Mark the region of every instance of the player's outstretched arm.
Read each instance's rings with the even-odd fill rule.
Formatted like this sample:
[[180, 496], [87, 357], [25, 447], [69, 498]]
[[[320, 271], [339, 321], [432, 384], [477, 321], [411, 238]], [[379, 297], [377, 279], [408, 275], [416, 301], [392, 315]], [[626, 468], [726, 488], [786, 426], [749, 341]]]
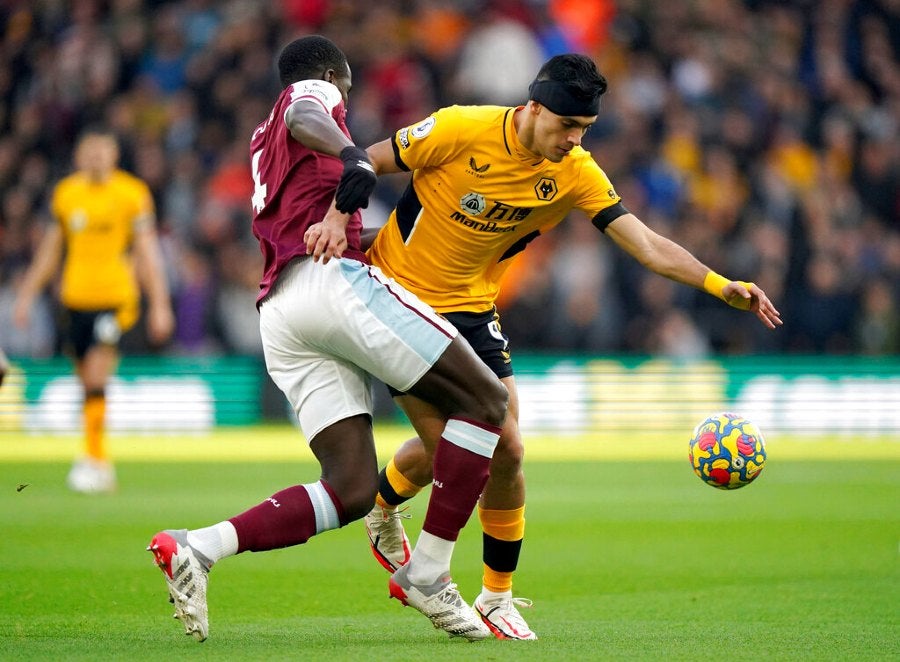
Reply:
[[369, 159], [373, 165], [378, 175], [403, 172], [396, 160], [394, 154], [391, 139], [385, 139], [368, 147], [366, 151]]
[[615, 243], [649, 269], [672, 280], [697, 288], [721, 299], [733, 307], [753, 312], [764, 325], [771, 329], [782, 324], [780, 314], [761, 288], [751, 282], [731, 281], [711, 270], [680, 245], [654, 232], [632, 214], [625, 214], [606, 226], [606, 233]]

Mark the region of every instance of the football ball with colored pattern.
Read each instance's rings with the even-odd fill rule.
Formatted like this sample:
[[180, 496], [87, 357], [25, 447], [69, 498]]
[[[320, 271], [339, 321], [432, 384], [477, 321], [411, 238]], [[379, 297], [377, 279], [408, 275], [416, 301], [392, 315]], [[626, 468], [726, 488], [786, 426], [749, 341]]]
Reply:
[[731, 413], [720, 413], [708, 417], [695, 428], [689, 446], [689, 459], [696, 475], [707, 484], [720, 489], [731, 490], [746, 486], [756, 479], [764, 468], [767, 456], [763, 437], [756, 425], [740, 415]]

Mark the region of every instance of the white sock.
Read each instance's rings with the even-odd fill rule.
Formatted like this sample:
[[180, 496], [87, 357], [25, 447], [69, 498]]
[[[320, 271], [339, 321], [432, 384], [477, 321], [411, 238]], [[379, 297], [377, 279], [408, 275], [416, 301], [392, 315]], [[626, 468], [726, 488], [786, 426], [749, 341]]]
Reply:
[[408, 566], [408, 578], [413, 584], [424, 585], [430, 585], [442, 578], [449, 576], [450, 562], [456, 541], [448, 541], [423, 531], [419, 535]]
[[188, 531], [187, 536], [188, 544], [194, 549], [205, 556], [213, 563], [217, 562], [223, 558], [237, 554], [238, 548], [238, 540], [236, 531], [232, 523], [226, 520], [215, 525], [199, 529]]
[[481, 594], [484, 601], [488, 602], [496, 600], [506, 600], [512, 598], [512, 590], [498, 593], [490, 590], [483, 586]]

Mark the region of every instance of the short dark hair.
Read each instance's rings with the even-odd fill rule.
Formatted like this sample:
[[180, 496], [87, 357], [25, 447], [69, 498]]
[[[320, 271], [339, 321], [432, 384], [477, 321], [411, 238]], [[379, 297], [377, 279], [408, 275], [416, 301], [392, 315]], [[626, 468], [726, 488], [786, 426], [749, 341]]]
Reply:
[[90, 123], [81, 127], [78, 133], [78, 138], [81, 139], [88, 136], [100, 136], [117, 138], [115, 131], [108, 125], [100, 123]]
[[105, 124], [97, 123], [94, 123], [83, 126], [79, 131], [74, 142], [78, 145], [89, 137], [93, 137], [97, 136], [111, 139], [118, 144], [119, 138], [117, 134], [112, 128]]
[[607, 80], [599, 71], [594, 61], [589, 57], [579, 54], [570, 53], [555, 56], [546, 61], [538, 73], [536, 81], [549, 80], [565, 84], [571, 94], [586, 101], [597, 98], [607, 91]]
[[295, 40], [284, 47], [279, 56], [277, 65], [281, 84], [286, 87], [300, 80], [320, 78], [325, 71], [332, 69], [343, 72], [349, 69], [345, 54], [330, 40], [320, 35], [310, 35]]

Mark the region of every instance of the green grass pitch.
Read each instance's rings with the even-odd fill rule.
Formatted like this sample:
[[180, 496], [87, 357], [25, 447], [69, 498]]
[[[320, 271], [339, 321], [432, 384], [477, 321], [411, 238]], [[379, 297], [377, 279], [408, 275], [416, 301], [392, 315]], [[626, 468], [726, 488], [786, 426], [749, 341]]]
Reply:
[[[121, 488], [115, 495], [87, 497], [69, 493], [63, 484], [76, 439], [35, 439], [0, 433], [0, 660], [429, 660], [761, 660], [900, 660], [900, 462], [895, 443], [829, 443], [823, 460], [814, 442], [770, 442], [768, 466], [755, 484], [731, 493], [702, 485], [687, 465], [685, 440], [656, 453], [650, 443], [638, 454], [579, 452], [579, 441], [526, 440], [536, 450], [527, 460], [528, 499], [526, 537], [514, 591], [535, 601], [525, 616], [540, 638], [537, 642], [463, 642], [433, 629], [423, 616], [387, 597], [387, 574], [371, 557], [360, 521], [296, 548], [227, 559], [213, 569], [210, 582], [210, 639], [201, 645], [185, 635], [167, 602], [164, 583], [144, 546], [158, 528], [206, 526], [254, 505], [282, 487], [316, 479], [318, 469], [293, 429], [237, 430], [194, 439], [140, 437], [113, 440]], [[453, 571], [464, 597], [473, 599], [480, 584], [480, 531], [473, 518], [457, 543]], [[409, 530], [414, 540], [427, 504], [424, 495], [413, 501]], [[391, 431], [382, 458], [406, 432]]]

